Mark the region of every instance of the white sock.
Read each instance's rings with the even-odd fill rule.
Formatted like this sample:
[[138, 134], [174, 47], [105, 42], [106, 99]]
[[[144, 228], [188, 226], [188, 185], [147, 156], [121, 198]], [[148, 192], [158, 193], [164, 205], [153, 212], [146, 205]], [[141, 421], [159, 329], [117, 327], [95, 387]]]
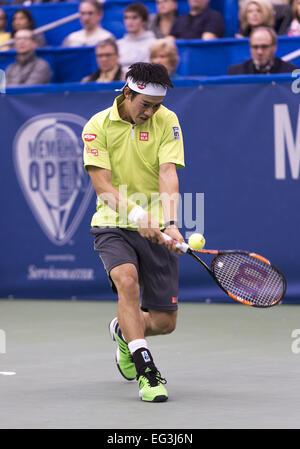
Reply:
[[148, 348], [147, 343], [145, 339], [135, 339], [128, 343], [128, 347], [132, 355], [137, 349], [142, 348]]

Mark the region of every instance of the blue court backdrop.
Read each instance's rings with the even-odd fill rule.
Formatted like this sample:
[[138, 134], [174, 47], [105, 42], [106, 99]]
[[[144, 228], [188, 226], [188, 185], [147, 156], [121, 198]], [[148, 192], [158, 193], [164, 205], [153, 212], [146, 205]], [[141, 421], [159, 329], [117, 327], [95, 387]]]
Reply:
[[[183, 202], [181, 209], [182, 232], [185, 237], [196, 230], [205, 234], [207, 248], [244, 249], [260, 253], [277, 265], [286, 275], [288, 287], [285, 303], [294, 303], [300, 300], [299, 178], [300, 172], [300, 149], [299, 80], [288, 75], [221, 77], [203, 80], [175, 81], [175, 89], [170, 89], [164, 104], [177, 113], [182, 127], [185, 145], [186, 168], [178, 171]], [[10, 88], [0, 97], [1, 129], [0, 175], [1, 189], [1, 224], [0, 297], [26, 298], [107, 300], [116, 298], [110, 289], [101, 261], [93, 249], [93, 239], [89, 232], [91, 216], [94, 212], [96, 198], [82, 164], [81, 130], [86, 121], [95, 113], [111, 105], [116, 95], [114, 88], [122, 86], [118, 82], [102, 86], [93, 83], [85, 86], [79, 84], [39, 86], [24, 88]], [[180, 259], [180, 290], [179, 301], [230, 301], [203, 270], [190, 257], [182, 255]]]

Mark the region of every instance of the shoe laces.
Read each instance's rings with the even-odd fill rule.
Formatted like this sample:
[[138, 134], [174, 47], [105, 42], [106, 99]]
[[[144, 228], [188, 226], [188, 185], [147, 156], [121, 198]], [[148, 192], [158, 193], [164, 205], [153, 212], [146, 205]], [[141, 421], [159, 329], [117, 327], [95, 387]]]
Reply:
[[152, 370], [149, 368], [147, 368], [142, 375], [147, 379], [151, 387], [155, 387], [156, 386], [160, 383], [165, 384], [167, 383], [167, 380], [164, 378], [162, 378], [160, 372], [157, 370]]

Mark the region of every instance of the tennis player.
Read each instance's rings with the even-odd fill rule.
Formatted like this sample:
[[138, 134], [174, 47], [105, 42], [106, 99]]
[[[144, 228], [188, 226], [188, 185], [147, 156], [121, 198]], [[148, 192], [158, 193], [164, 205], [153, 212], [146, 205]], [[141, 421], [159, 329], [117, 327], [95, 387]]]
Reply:
[[[178, 251], [175, 243], [185, 241], [177, 228], [178, 180], [176, 169], [184, 167], [184, 155], [181, 129], [176, 114], [162, 105], [169, 86], [173, 85], [165, 68], [160, 64], [137, 63], [132, 65], [126, 75], [126, 82], [121, 95], [116, 98], [112, 106], [94, 115], [85, 126], [82, 135], [84, 143], [84, 164], [93, 184], [97, 197], [97, 210], [92, 219], [92, 233], [94, 237], [94, 248], [99, 254], [113, 289], [118, 295], [117, 317], [112, 320], [109, 327], [112, 338], [117, 343], [116, 364], [122, 376], [128, 380], [138, 379], [140, 399], [151, 402], [163, 402], [169, 398], [165, 386], [166, 380], [162, 377], [155, 364], [146, 340], [146, 336], [168, 334], [175, 329], [177, 316], [178, 278]], [[162, 237], [162, 229], [172, 238], [168, 243]]]

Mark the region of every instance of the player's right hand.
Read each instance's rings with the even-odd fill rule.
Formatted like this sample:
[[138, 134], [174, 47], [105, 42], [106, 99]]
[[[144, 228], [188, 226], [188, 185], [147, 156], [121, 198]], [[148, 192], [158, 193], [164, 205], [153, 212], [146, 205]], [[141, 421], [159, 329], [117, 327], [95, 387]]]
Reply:
[[138, 230], [139, 234], [143, 237], [148, 239], [154, 243], [163, 244], [165, 244], [164, 238], [162, 236], [159, 226], [159, 224], [154, 220], [152, 218], [149, 214], [145, 214], [145, 216], [139, 221]]

